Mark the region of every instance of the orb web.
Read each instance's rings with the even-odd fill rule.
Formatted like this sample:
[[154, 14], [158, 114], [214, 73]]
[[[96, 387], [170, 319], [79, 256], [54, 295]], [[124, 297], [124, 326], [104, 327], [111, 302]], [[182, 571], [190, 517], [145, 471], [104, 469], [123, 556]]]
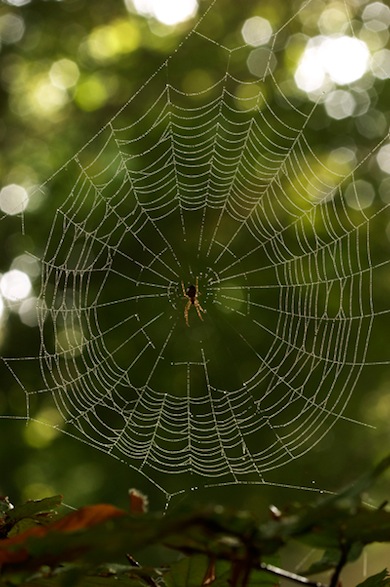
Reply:
[[[370, 225], [384, 209], [371, 213], [348, 205], [343, 194], [359, 175], [361, 163], [342, 171], [327, 164], [324, 151], [311, 145], [311, 128], [321, 106], [293, 103], [269, 67], [263, 79], [242, 78], [242, 63], [248, 56], [248, 46], [227, 48], [196, 27], [173, 57], [167, 60], [138, 93], [60, 170], [40, 189], [61, 195], [41, 259], [42, 275], [38, 306], [40, 349], [37, 357], [28, 359], [39, 370], [42, 386], [31, 390], [18, 372], [21, 360], [3, 359], [25, 390], [28, 407], [33, 394], [46, 397], [60, 414], [67, 431], [159, 482], [174, 473], [181, 487], [210, 482], [266, 480], [269, 472], [308, 452], [339, 420], [346, 419], [344, 412], [367, 358], [374, 321], [379, 315], [373, 304], [373, 270]], [[222, 64], [220, 77], [195, 92], [184, 91], [178, 64], [207, 44], [210, 60]], [[187, 326], [184, 309], [189, 300], [182, 290], [196, 284], [203, 321], [190, 303]], [[135, 116], [139, 102], [143, 104], [143, 116]]]

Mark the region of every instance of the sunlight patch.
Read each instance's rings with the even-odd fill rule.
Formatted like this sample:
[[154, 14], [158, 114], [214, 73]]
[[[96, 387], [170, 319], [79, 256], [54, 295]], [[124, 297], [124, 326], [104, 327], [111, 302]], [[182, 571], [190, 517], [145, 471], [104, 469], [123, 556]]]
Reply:
[[273, 31], [270, 23], [267, 19], [257, 16], [255, 16], [245, 21], [245, 22], [242, 28], [242, 35], [244, 40], [247, 44], [255, 47], [266, 44], [270, 39], [272, 35]]
[[327, 95], [325, 102], [325, 108], [328, 116], [337, 120], [343, 119], [348, 117], [352, 115], [355, 109], [356, 105], [355, 99], [350, 92], [342, 90], [336, 90]]
[[75, 62], [71, 60], [67, 59], [60, 59], [52, 64], [49, 75], [52, 84], [59, 89], [64, 90], [75, 86], [79, 78], [80, 74], [79, 68]]
[[385, 145], [379, 149], [376, 159], [379, 166], [381, 170], [388, 174], [390, 174], [390, 144]]
[[343, 85], [353, 82], [361, 78], [368, 69], [370, 54], [366, 43], [353, 37], [343, 36], [332, 37], [318, 36], [309, 40], [302, 56], [295, 74], [295, 81], [298, 87], [307, 92], [322, 90], [326, 81], [330, 80], [336, 84]]
[[28, 276], [24, 272], [14, 269], [7, 272], [1, 277], [0, 284], [0, 290], [4, 298], [5, 298], [11, 301], [19, 301], [29, 296], [31, 289], [31, 282]]
[[134, 7], [140, 14], [154, 18], [163, 24], [168, 25], [174, 25], [192, 18], [197, 13], [198, 4], [196, 0], [133, 0]]
[[375, 198], [375, 191], [371, 183], [364, 180], [358, 180], [348, 186], [345, 192], [345, 198], [347, 203], [350, 208], [357, 210], [361, 210], [367, 208], [372, 205]]
[[19, 214], [24, 211], [27, 207], [29, 199], [26, 189], [19, 185], [15, 184], [10, 184], [3, 187], [0, 191], [0, 209], [6, 214], [10, 215], [14, 215]]

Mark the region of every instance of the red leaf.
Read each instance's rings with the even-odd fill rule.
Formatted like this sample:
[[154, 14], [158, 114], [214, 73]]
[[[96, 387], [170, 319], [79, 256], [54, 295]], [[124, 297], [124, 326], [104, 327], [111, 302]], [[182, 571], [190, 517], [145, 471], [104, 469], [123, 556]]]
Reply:
[[[0, 565], [16, 563], [22, 562], [27, 560], [29, 555], [28, 549], [22, 547], [30, 537], [42, 538], [53, 532], [60, 533], [67, 533], [76, 532], [97, 525], [101, 524], [112, 518], [125, 515], [125, 512], [113, 506], [104, 504], [98, 504], [96, 505], [83, 507], [46, 526], [37, 526], [29, 529], [15, 536], [0, 541]], [[23, 548], [15, 549], [19, 545]]]
[[129, 489], [130, 511], [133, 514], [145, 514], [148, 510], [148, 497], [138, 490], [133, 488]]

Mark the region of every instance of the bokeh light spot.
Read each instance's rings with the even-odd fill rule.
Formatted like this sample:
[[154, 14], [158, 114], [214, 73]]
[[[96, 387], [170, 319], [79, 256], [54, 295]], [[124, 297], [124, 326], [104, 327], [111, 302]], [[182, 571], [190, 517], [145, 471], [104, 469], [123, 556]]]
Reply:
[[98, 109], [106, 103], [111, 93], [109, 85], [102, 77], [97, 74], [91, 76], [76, 87], [75, 100], [81, 109], [88, 111], [93, 111]]
[[355, 123], [360, 134], [365, 137], [372, 139], [382, 137], [388, 127], [386, 116], [380, 111], [375, 109], [370, 109], [368, 112], [360, 116], [355, 119]]
[[272, 35], [273, 31], [270, 23], [267, 19], [257, 16], [255, 16], [246, 20], [242, 28], [242, 35], [245, 42], [249, 45], [256, 47], [266, 44], [270, 39]]
[[77, 356], [81, 354], [83, 345], [85, 341], [83, 334], [78, 328], [74, 327], [73, 329], [67, 328], [58, 331], [56, 342], [57, 342], [57, 352], [64, 354], [64, 356], [69, 358]]
[[211, 88], [215, 82], [215, 81], [211, 75], [207, 70], [199, 69], [190, 69], [190, 70], [183, 80], [183, 90], [187, 93], [194, 95], [198, 94], [201, 98], [204, 91]]
[[345, 199], [349, 207], [356, 210], [361, 210], [369, 207], [373, 202], [375, 198], [375, 191], [371, 183], [364, 180], [358, 180], [348, 186], [345, 191]]
[[27, 274], [16, 269], [12, 269], [4, 274], [1, 278], [0, 283], [0, 290], [3, 297], [11, 301], [19, 301], [27, 297], [31, 291], [31, 282]]
[[117, 56], [130, 53], [138, 48], [141, 40], [139, 30], [133, 23], [128, 20], [117, 20], [107, 25], [98, 27], [93, 30], [89, 36], [87, 42], [87, 49], [90, 55], [97, 61], [105, 62], [117, 58]]
[[257, 48], [252, 51], [249, 55], [247, 61], [247, 65], [250, 72], [257, 77], [262, 78], [274, 70], [276, 66], [277, 62], [276, 58], [273, 52], [266, 48]]
[[10, 215], [14, 215], [19, 214], [24, 211], [27, 207], [29, 199], [26, 189], [19, 185], [15, 184], [10, 184], [3, 187], [0, 191], [0, 209], [6, 214]]
[[21, 488], [22, 499], [27, 500], [39, 500], [45, 497], [49, 497], [58, 493], [58, 489], [55, 488], [49, 484], [42, 483], [36, 482], [38, 483], [32, 483], [24, 484]]
[[40, 265], [37, 259], [32, 256], [28, 254], [22, 254], [14, 259], [11, 266], [11, 269], [17, 269], [25, 273], [34, 279], [40, 275]]
[[6, 3], [13, 6], [20, 7], [25, 5], [31, 2], [31, 0], [6, 0]]
[[386, 79], [390, 78], [390, 49], [383, 49], [378, 51], [372, 56], [371, 65], [371, 69], [375, 77], [382, 79]]
[[235, 97], [235, 103], [238, 109], [243, 111], [247, 110], [251, 110], [256, 107], [260, 107], [259, 100], [259, 87], [255, 84], [241, 84], [236, 88]]
[[325, 108], [328, 116], [337, 120], [343, 119], [352, 115], [354, 111], [356, 104], [355, 100], [351, 93], [343, 90], [335, 90], [327, 95], [325, 102]]
[[4, 15], [0, 19], [0, 39], [2, 43], [9, 44], [17, 43], [23, 36], [25, 29], [24, 19], [20, 16], [16, 14], [9, 13]]
[[322, 89], [327, 78], [339, 85], [348, 84], [361, 78], [368, 69], [370, 54], [367, 45], [361, 40], [343, 35], [334, 37], [319, 36], [315, 37], [308, 42], [297, 68], [295, 75], [295, 80], [298, 87], [307, 92], [311, 92]]
[[377, 161], [378, 164], [381, 170], [388, 174], [390, 174], [390, 144], [387, 144], [382, 147], [379, 150], [376, 157]]
[[390, 202], [390, 178], [385, 178], [380, 182], [379, 189], [379, 193], [380, 197], [385, 204], [389, 204]]
[[53, 63], [50, 69], [50, 73], [49, 74], [51, 82], [55, 86], [63, 90], [73, 87], [77, 82], [80, 74], [79, 69], [76, 63], [71, 60], [67, 59], [62, 59]]
[[26, 427], [24, 432], [27, 443], [34, 448], [42, 448], [48, 445], [58, 436], [59, 432], [58, 427], [62, 422], [58, 412], [52, 408], [45, 408], [38, 415], [37, 420], [31, 421], [27, 427]]
[[347, 175], [351, 170], [357, 164], [356, 153], [350, 148], [342, 146], [331, 151], [328, 156], [326, 162], [327, 167], [331, 169], [340, 174]]
[[296, 83], [299, 88], [309, 93], [318, 90], [323, 87], [326, 79], [326, 73], [320, 62], [320, 51], [317, 45], [316, 39], [312, 39], [308, 44], [299, 62], [294, 78]]
[[20, 305], [18, 311], [21, 322], [27, 326], [34, 327], [38, 325], [37, 304], [37, 298], [30, 298], [23, 301]]
[[374, 20], [378, 21], [382, 23], [384, 27], [390, 26], [390, 8], [382, 2], [376, 1], [375, 2], [368, 4], [365, 8], [362, 14], [362, 19], [367, 22]]
[[174, 25], [192, 18], [197, 13], [198, 4], [196, 0], [133, 0], [133, 4], [136, 10], [141, 14], [146, 16], [153, 17], [165, 25]]
[[36, 86], [33, 95], [35, 103], [35, 111], [41, 115], [53, 114], [62, 108], [69, 100], [65, 92], [57, 86], [53, 86], [48, 80], [42, 79]]
[[336, 32], [343, 32], [348, 22], [345, 11], [336, 5], [332, 5], [323, 11], [318, 21], [318, 25], [319, 29], [323, 35], [328, 35], [333, 34]]
[[366, 44], [362, 41], [352, 37], [343, 36], [336, 38], [327, 38], [321, 47], [321, 55], [325, 70], [334, 82], [341, 85], [353, 82], [361, 78], [367, 70], [370, 55]]

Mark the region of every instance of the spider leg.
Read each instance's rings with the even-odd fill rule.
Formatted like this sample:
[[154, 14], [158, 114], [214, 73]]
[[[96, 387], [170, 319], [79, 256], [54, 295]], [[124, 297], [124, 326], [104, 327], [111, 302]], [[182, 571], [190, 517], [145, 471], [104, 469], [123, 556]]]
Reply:
[[181, 282], [183, 294], [185, 297], [186, 298], [188, 297], [186, 291], [184, 284], [184, 283], [182, 280]]
[[202, 318], [201, 312], [205, 313], [205, 311], [202, 307], [197, 299], [195, 299], [194, 304], [196, 310], [199, 318], [203, 321], [203, 316]]
[[184, 309], [184, 315], [186, 323], [186, 324], [189, 328], [189, 321], [188, 316], [189, 310], [191, 306], [191, 300], [190, 302], [189, 300]]
[[202, 295], [200, 291], [199, 290], [198, 281], [198, 277], [196, 277], [196, 296]]

